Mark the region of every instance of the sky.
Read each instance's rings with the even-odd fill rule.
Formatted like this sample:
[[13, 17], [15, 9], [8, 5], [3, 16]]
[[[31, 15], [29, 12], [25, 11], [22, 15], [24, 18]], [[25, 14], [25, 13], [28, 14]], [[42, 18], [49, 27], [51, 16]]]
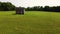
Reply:
[[14, 5], [18, 7], [20, 6], [23, 7], [27, 7], [38, 6], [60, 6], [60, 0], [0, 0], [0, 2], [10, 2]]

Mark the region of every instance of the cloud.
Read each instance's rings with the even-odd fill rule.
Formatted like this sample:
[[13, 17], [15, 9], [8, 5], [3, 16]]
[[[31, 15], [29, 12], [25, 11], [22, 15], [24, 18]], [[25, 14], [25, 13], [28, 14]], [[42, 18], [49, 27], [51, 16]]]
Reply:
[[59, 6], [60, 4], [60, 0], [0, 0], [1, 1], [8, 1], [15, 5], [16, 6], [28, 7], [28, 6], [32, 7], [30, 6], [46, 6], [44, 5], [53, 6]]

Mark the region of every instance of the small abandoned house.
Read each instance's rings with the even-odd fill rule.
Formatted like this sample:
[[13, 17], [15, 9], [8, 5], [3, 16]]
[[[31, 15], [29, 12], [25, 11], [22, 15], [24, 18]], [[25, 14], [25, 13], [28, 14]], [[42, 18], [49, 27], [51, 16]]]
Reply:
[[16, 14], [24, 14], [25, 9], [21, 7], [17, 7], [16, 10]]

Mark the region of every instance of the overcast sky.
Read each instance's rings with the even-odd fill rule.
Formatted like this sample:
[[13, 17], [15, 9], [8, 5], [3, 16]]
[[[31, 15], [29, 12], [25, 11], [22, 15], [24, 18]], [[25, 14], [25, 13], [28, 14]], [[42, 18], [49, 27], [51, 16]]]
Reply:
[[2, 2], [10, 2], [16, 6], [19, 7], [19, 6], [26, 7], [38, 6], [47, 6], [45, 5], [52, 6], [60, 6], [60, 0], [0, 0]]

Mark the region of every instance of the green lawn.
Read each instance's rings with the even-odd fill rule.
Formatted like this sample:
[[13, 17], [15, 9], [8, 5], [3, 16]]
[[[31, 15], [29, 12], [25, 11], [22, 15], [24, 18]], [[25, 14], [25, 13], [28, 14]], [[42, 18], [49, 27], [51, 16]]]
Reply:
[[10, 11], [6, 12], [2, 11], [4, 12], [0, 12], [0, 34], [60, 34], [60, 13], [56, 12], [58, 13], [54, 12], [46, 12], [34, 11], [29, 12], [31, 11], [29, 11], [25, 12], [25, 15], [17, 15], [16, 16], [15, 11]]

